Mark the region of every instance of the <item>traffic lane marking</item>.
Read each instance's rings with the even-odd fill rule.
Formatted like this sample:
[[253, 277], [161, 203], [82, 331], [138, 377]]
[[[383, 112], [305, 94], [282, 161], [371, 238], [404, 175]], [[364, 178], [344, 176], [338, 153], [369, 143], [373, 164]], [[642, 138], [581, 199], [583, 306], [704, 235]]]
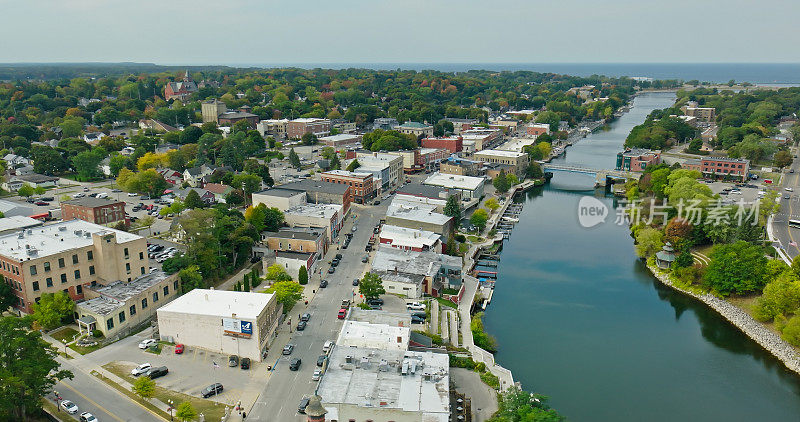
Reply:
[[78, 395], [82, 398], [107, 414], [120, 422], [126, 422], [115, 414], [97, 403], [86, 396], [68, 383], [62, 380], [61, 383], [66, 387]]

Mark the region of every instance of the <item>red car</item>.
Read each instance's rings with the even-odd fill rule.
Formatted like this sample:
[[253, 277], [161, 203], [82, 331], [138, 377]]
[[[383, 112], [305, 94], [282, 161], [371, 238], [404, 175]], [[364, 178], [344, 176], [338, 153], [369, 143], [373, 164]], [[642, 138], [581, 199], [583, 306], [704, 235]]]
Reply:
[[346, 309], [340, 309], [340, 311], [338, 313], [338, 319], [344, 319], [346, 315], [347, 311]]
[[177, 354], [182, 354], [184, 351], [184, 345], [182, 344], [177, 344], [175, 347], [174, 353]]

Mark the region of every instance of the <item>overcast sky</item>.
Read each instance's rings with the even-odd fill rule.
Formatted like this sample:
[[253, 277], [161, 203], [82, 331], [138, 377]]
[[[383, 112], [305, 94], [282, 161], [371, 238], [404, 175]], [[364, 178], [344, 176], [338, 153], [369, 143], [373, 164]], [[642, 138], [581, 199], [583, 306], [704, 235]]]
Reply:
[[216, 0], [0, 0], [0, 62], [32, 62], [127, 61], [175, 64], [405, 63], [428, 63], [451, 62], [484, 63], [643, 62], [800, 62], [800, 1], [794, 0], [439, 0]]

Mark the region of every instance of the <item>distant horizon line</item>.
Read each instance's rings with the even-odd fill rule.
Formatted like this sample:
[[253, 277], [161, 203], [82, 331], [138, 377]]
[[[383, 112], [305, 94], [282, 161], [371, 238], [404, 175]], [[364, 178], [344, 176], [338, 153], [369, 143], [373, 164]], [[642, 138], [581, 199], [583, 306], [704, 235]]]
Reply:
[[493, 61], [481, 62], [459, 61], [421, 61], [415, 62], [411, 61], [401, 62], [379, 61], [366, 62], [356, 61], [314, 61], [249, 63], [245, 62], [222, 62], [218, 63], [196, 62], [174, 62], [170, 63], [138, 61], [4, 61], [0, 65], [40, 65], [77, 64], [141, 64], [165, 66], [279, 66], [306, 65], [337, 65], [346, 64], [401, 65], [405, 64], [412, 65], [469, 65], [473, 64], [488, 65], [551, 65], [555, 64], [584, 65], [633, 65], [760, 65], [800, 65], [800, 61], [792, 62], [771, 61], [755, 62], [733, 62], [720, 61], [698, 62], [651, 62], [647, 61], [639, 62], [615, 61], [601, 62], [546, 61], [540, 62], [515, 62]]

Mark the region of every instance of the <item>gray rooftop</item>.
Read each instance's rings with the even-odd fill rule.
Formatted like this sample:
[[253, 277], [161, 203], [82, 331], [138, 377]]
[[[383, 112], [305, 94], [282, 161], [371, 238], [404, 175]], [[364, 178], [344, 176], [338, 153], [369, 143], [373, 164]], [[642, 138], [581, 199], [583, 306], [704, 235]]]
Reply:
[[417, 183], [412, 183], [397, 189], [398, 194], [403, 194], [421, 197], [437, 199], [447, 199], [449, 190], [448, 189], [440, 186], [424, 185]]
[[286, 198], [295, 196], [304, 193], [294, 189], [287, 189], [280, 186], [261, 191], [254, 194], [257, 195], [262, 195], [278, 197], [284, 197]]
[[288, 183], [273, 187], [279, 189], [284, 189], [297, 191], [314, 192], [326, 193], [344, 195], [348, 188], [347, 185], [308, 179], [300, 181]]
[[124, 204], [124, 202], [105, 198], [87, 197], [83, 197], [81, 198], [73, 199], [61, 202], [63, 204], [93, 208], [98, 207], [110, 205], [120, 203]]
[[387, 272], [399, 272], [427, 276], [435, 276], [439, 271], [442, 265], [438, 253], [431, 251], [406, 251], [389, 247], [380, 246], [373, 259], [372, 270], [376, 272], [384, 271]]
[[135, 279], [130, 282], [116, 281], [105, 286], [93, 289], [102, 296], [78, 303], [77, 306], [101, 315], [107, 315], [113, 312], [120, 307], [125, 305], [126, 301], [137, 297], [143, 292], [170, 277], [162, 271], [154, 271], [141, 276]]
[[293, 239], [308, 240], [317, 240], [321, 236], [321, 232], [316, 232], [305, 230], [285, 229], [281, 229], [277, 232], [268, 232], [266, 237], [270, 238]]

